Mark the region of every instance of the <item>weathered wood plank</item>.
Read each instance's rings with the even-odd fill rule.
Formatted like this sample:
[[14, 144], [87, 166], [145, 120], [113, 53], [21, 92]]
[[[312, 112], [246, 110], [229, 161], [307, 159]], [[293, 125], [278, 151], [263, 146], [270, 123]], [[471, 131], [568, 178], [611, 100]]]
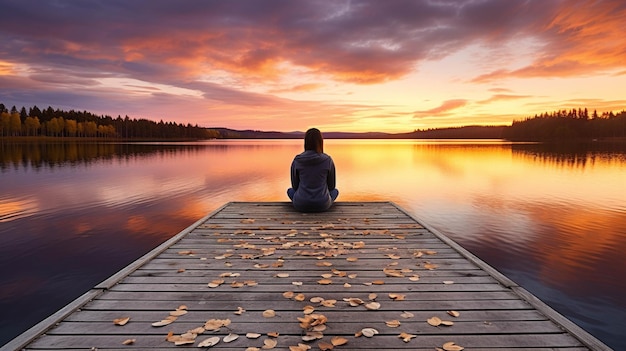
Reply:
[[[432, 350], [451, 340], [469, 350], [506, 349], [542, 351], [547, 350], [609, 350], [606, 346], [565, 320], [512, 282], [443, 235], [424, 225], [400, 208], [389, 202], [363, 203], [337, 203], [329, 212], [306, 214], [295, 212], [288, 202], [227, 204], [97, 287], [91, 301], [82, 301], [53, 328], [46, 327], [46, 334], [31, 342], [32, 333], [18, 343], [33, 350], [87, 349], [110, 350], [132, 349], [143, 350], [165, 350], [177, 347], [164, 339], [169, 331], [179, 334], [202, 325], [210, 318], [229, 319], [233, 322], [219, 332], [200, 335], [198, 340], [214, 335], [224, 336], [232, 331], [241, 335], [235, 342], [215, 345], [215, 350], [242, 350], [249, 346], [261, 347], [267, 335], [255, 341], [242, 336], [248, 332], [279, 332], [277, 351], [302, 342], [298, 318], [304, 316], [303, 308], [308, 305], [328, 318], [324, 341], [340, 334], [350, 341], [335, 350]], [[151, 323], [164, 318], [181, 304], [189, 311], [167, 327], [153, 327]], [[375, 300], [381, 307], [370, 311], [362, 305], [352, 306], [342, 299], [356, 297], [367, 303]], [[434, 327], [425, 321], [434, 316], [453, 321], [455, 325]], [[372, 338], [353, 336], [364, 327], [375, 327], [380, 333]], [[397, 336], [402, 332], [409, 332], [418, 336], [406, 344]], [[114, 326], [113, 319], [130, 316], [131, 320], [126, 326]], [[301, 300], [283, 297], [286, 290], [303, 295]], [[276, 318], [265, 318], [262, 312], [268, 309], [275, 310]], [[223, 284], [213, 288], [206, 285], [215, 279], [224, 279]], [[325, 307], [315, 298], [338, 301]], [[402, 325], [392, 328], [384, 322], [397, 319]], [[131, 347], [121, 344], [128, 339], [136, 339]], [[395, 302], [390, 293], [404, 295]], [[460, 312], [456, 318], [446, 313], [452, 310]], [[330, 279], [330, 284], [320, 285], [320, 279]], [[240, 308], [246, 309], [240, 316], [233, 313]], [[575, 332], [564, 331], [563, 324]]]

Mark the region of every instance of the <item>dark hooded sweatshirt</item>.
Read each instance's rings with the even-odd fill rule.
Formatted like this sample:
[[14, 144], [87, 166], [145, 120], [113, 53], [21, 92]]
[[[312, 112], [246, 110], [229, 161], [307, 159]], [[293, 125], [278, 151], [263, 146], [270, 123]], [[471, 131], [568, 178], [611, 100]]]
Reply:
[[306, 212], [326, 211], [332, 204], [332, 200], [329, 191], [335, 188], [336, 182], [335, 166], [331, 157], [324, 153], [318, 153], [313, 150], [307, 150], [302, 153], [295, 156], [291, 166], [291, 181], [292, 187], [295, 191], [292, 202], [294, 207], [299, 211]]

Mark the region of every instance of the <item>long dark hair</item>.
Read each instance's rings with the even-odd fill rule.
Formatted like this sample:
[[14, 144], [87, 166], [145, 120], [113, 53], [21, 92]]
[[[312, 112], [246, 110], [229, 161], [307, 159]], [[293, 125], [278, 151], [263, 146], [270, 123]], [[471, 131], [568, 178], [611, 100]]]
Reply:
[[312, 150], [318, 153], [323, 153], [323, 138], [321, 132], [316, 128], [311, 128], [305, 133], [304, 144], [304, 150]]

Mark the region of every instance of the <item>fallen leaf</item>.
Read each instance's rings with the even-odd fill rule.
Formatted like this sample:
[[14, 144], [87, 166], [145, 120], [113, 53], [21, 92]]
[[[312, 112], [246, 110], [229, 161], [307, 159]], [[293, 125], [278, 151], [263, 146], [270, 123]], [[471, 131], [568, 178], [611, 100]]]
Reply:
[[298, 301], [300, 302], [305, 300], [305, 295], [301, 293], [294, 296], [294, 300]]
[[401, 317], [406, 318], [410, 318], [414, 317], [414, 314], [410, 312], [404, 311], [401, 315]]
[[427, 319], [427, 323], [431, 325], [436, 327], [440, 325], [442, 321], [441, 320], [441, 319], [435, 316], [431, 317], [432, 318]]
[[225, 282], [223, 279], [218, 279], [214, 280], [209, 283], [208, 282], [208, 287], [213, 288], [219, 287], [219, 286]]
[[155, 327], [159, 327], [171, 324], [174, 320], [170, 319], [163, 319], [165, 320], [160, 320], [162, 321], [152, 323], [152, 326]]
[[210, 347], [215, 345], [219, 343], [220, 339], [219, 337], [209, 337], [198, 344], [198, 347]]
[[246, 351], [260, 351], [260, 349], [256, 347], [249, 347], [244, 350]]
[[184, 315], [188, 313], [186, 310], [182, 310], [178, 309], [174, 311], [169, 312], [170, 316], [173, 316], [178, 317]]
[[255, 222], [255, 219], [244, 219], [240, 221], [240, 223], [245, 224], [251, 224]]
[[432, 270], [436, 269], [438, 266], [436, 264], [426, 263], [424, 266], [425, 269]]
[[348, 257], [345, 259], [349, 262], [354, 262], [358, 261], [358, 257]]
[[397, 301], [401, 301], [405, 300], [406, 295], [402, 294], [393, 293], [389, 293], [389, 296], [392, 300]]
[[263, 344], [262, 349], [272, 349], [276, 347], [277, 343], [278, 342], [274, 339], [265, 339], [264, 342], [264, 346]]
[[406, 343], [410, 341], [411, 339], [416, 337], [418, 335], [411, 334], [405, 333], [407, 332], [402, 332], [398, 337], [402, 339]]
[[303, 308], [303, 313], [306, 315], [313, 313], [315, 310], [316, 309], [312, 306], [308, 305]]
[[282, 278], [286, 278], [290, 276], [289, 273], [279, 273], [275, 275], [277, 276], [275, 277]]
[[382, 280], [375, 280], [371, 282], [373, 283], [371, 284], [378, 285], [383, 285], [386, 283]]
[[370, 338], [379, 333], [378, 330], [377, 330], [373, 328], [364, 328], [361, 330], [361, 334], [366, 337]]
[[238, 339], [239, 337], [239, 335], [231, 333], [229, 334], [223, 338], [223, 342], [228, 343]]
[[376, 310], [380, 309], [381, 306], [380, 303], [373, 301], [374, 302], [370, 302], [366, 304], [365, 305], [366, 309], [371, 310]]
[[333, 349], [335, 347], [332, 344], [324, 341], [320, 341], [318, 344], [319, 349], [323, 351], [328, 351]]
[[377, 294], [375, 293], [370, 293], [368, 296], [369, 299], [371, 300], [375, 300], [377, 298]]
[[247, 333], [246, 336], [247, 338], [252, 339], [256, 339], [262, 336], [260, 335], [262, 334], [256, 333]]
[[270, 337], [276, 338], [280, 335], [279, 332], [269, 332], [266, 334]]
[[299, 343], [298, 345], [294, 346], [289, 346], [289, 350], [292, 351], [307, 351], [311, 349], [311, 346], [305, 344]]
[[397, 320], [390, 320], [385, 322], [387, 326], [392, 328], [399, 327], [401, 324], [401, 322]]
[[115, 325], [122, 326], [126, 324], [127, 324], [130, 319], [130, 317], [124, 317], [126, 318], [122, 318], [114, 319], [113, 322]]
[[322, 305], [326, 307], [335, 307], [337, 300], [331, 299], [327, 300], [325, 300], [321, 302]]
[[313, 303], [320, 303], [324, 301], [324, 298], [317, 296], [315, 297], [311, 297], [309, 301]]
[[328, 279], [323, 279], [316, 281], [319, 283], [317, 284], [324, 285], [328, 285], [332, 283], [332, 280]]
[[299, 286], [303, 285], [303, 282], [299, 281], [295, 281], [291, 283], [293, 284], [291, 285]]
[[121, 343], [124, 345], [131, 345], [135, 343], [136, 341], [136, 339], [128, 339], [124, 341]]
[[294, 297], [295, 295], [296, 294], [292, 291], [287, 291], [283, 293], [283, 297], [290, 299]]
[[352, 285], [348, 283], [344, 283], [344, 288], [348, 288], [352, 287]]
[[414, 275], [408, 278], [410, 279], [408, 280], [413, 281], [419, 281], [420, 278], [419, 275]]
[[443, 345], [443, 349], [446, 351], [460, 351], [464, 349], [463, 347], [458, 345], [453, 342], [448, 342], [444, 344]]
[[443, 280], [443, 284], [449, 285], [454, 284], [454, 281], [448, 280], [444, 281]]
[[454, 317], [459, 317], [460, 315], [460, 313], [456, 311], [452, 310], [448, 311], [447, 310], [447, 314]]
[[274, 310], [269, 309], [267, 310], [266, 310], [262, 313], [263, 317], [268, 318], [276, 317], [274, 316], [276, 315]]
[[441, 323], [441, 325], [447, 326], [451, 326], [455, 323], [451, 321], [442, 320]]
[[340, 336], [336, 336], [331, 338], [331, 344], [335, 346], [339, 346], [344, 345], [348, 343], [348, 339], [345, 338]]

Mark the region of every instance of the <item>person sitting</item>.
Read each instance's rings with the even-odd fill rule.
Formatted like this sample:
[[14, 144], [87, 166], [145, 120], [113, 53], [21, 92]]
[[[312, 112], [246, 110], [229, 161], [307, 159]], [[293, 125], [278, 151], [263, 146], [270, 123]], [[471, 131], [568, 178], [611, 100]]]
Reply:
[[311, 128], [305, 133], [304, 144], [304, 151], [294, 157], [291, 166], [291, 187], [286, 191], [295, 209], [301, 212], [320, 212], [328, 210], [332, 205], [338, 196], [339, 192], [336, 188], [336, 174], [334, 162], [331, 157], [323, 152], [323, 138], [321, 132], [316, 128]]

